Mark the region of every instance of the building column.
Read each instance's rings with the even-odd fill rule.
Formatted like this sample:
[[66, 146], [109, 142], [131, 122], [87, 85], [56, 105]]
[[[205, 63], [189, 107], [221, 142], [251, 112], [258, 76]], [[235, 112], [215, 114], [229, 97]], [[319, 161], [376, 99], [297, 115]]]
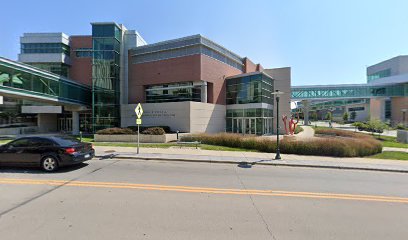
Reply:
[[370, 119], [373, 120], [377, 119], [375, 120], [385, 121], [385, 98], [371, 98], [370, 101]]
[[202, 103], [206, 103], [208, 102], [207, 91], [208, 93], [207, 89], [207, 85], [208, 85], [206, 81], [203, 81], [201, 87], [201, 101]]
[[78, 111], [72, 111], [72, 134], [74, 135], [78, 135], [79, 133], [79, 127], [80, 123], [79, 119], [79, 115]]
[[310, 101], [308, 100], [302, 100], [303, 109], [304, 119], [304, 125], [309, 125], [309, 113]]

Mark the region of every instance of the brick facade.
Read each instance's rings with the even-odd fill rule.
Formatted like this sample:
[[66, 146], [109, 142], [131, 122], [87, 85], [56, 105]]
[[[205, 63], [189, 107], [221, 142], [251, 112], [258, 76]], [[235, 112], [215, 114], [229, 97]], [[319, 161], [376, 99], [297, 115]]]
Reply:
[[130, 104], [141, 102], [145, 102], [145, 86], [150, 85], [181, 82], [204, 81], [208, 81], [208, 102], [217, 104], [226, 105], [225, 92], [225, 78], [229, 76], [240, 74], [243, 72], [240, 70], [204, 55], [197, 54], [194, 55], [137, 64], [132, 64], [130, 56], [129, 63], [129, 97], [128, 99]]
[[92, 48], [92, 36], [71, 36], [70, 39], [71, 45], [70, 43], [71, 51], [70, 56], [71, 60], [70, 77], [71, 79], [90, 86], [92, 85], [92, 57], [82, 57], [80, 58], [76, 57], [75, 50], [79, 48]]

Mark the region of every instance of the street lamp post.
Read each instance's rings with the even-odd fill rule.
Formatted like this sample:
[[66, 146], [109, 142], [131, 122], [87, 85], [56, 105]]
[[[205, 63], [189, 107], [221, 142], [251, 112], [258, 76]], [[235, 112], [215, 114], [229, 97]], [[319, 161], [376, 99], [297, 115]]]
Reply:
[[277, 95], [276, 96], [276, 107], [277, 111], [276, 118], [276, 123], [277, 141], [277, 146], [275, 160], [279, 160], [281, 159], [279, 145], [279, 105], [280, 95], [284, 94], [285, 93], [278, 90], [275, 90], [275, 92], [271, 94]]

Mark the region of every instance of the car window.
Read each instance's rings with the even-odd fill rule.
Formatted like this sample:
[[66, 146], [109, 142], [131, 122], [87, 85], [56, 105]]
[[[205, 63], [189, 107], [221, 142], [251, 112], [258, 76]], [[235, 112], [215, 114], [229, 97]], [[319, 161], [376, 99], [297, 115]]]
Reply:
[[58, 145], [63, 146], [69, 146], [76, 145], [80, 143], [81, 143], [78, 139], [71, 137], [65, 136], [62, 136], [58, 137], [53, 137], [53, 139]]
[[15, 140], [15, 141], [10, 143], [10, 146], [15, 147], [26, 147], [30, 145], [30, 143], [29, 139], [17, 139], [19, 140]]
[[31, 140], [31, 146], [34, 147], [53, 146], [54, 144], [55, 143], [51, 141], [51, 140], [39, 138], [34, 138], [32, 139]]

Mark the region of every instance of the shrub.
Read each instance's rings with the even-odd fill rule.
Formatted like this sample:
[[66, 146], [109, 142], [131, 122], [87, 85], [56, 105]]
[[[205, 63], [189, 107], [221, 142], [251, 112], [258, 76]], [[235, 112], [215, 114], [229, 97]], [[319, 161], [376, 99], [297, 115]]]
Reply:
[[134, 134], [134, 133], [131, 129], [127, 128], [105, 128], [107, 129], [103, 129], [96, 132], [96, 134], [107, 135], [121, 135], [130, 134]]
[[[339, 137], [327, 138], [322, 138], [310, 139], [306, 141], [296, 141], [288, 139], [283, 139], [280, 143], [280, 149], [281, 153], [290, 154], [313, 155], [324, 156], [349, 157], [359, 157], [376, 154], [382, 152], [382, 146], [380, 142], [368, 135], [333, 129], [324, 129], [318, 128], [317, 130], [319, 134], [337, 136]], [[237, 134], [227, 133], [222, 133], [218, 134], [194, 134], [181, 137], [182, 141], [200, 141], [205, 144], [248, 149], [271, 153], [276, 151], [276, 141], [271, 139], [255, 137], [248, 137]]]
[[[140, 126], [140, 131], [142, 132], [147, 129], [150, 128], [162, 128], [165, 132], [166, 133], [171, 133], [171, 130], [169, 126]], [[133, 130], [133, 131], [137, 133], [137, 126], [129, 126], [127, 127]]]
[[397, 124], [395, 128], [399, 130], [408, 130], [408, 128], [403, 125], [405, 124], [400, 123], [398, 124]]
[[297, 134], [303, 131], [305, 130], [301, 127], [299, 126], [296, 126], [294, 133]]
[[160, 127], [151, 127], [153, 128], [148, 128], [142, 131], [142, 134], [151, 135], [164, 135], [165, 133], [164, 129]]
[[343, 121], [346, 122], [349, 120], [349, 116], [348, 112], [344, 112], [343, 117]]

